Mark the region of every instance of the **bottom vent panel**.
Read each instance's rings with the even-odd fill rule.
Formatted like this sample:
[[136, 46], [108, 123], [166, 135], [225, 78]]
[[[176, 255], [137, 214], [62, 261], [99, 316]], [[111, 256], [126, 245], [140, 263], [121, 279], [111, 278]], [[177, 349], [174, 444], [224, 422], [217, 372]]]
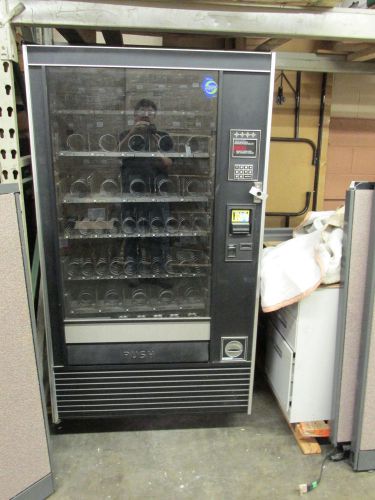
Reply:
[[221, 368], [206, 368], [147, 370], [87, 371], [69, 371], [55, 370], [56, 391], [58, 412], [61, 419], [85, 416], [118, 416], [126, 414], [141, 414], [207, 412], [246, 412], [248, 407], [250, 375], [250, 367], [225, 367]]

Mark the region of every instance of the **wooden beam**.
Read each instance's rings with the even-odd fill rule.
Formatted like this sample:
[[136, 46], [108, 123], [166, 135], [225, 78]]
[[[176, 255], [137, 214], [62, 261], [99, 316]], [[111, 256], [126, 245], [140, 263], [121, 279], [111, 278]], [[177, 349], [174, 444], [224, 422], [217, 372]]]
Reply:
[[279, 51], [276, 56], [276, 68], [280, 70], [296, 70], [312, 72], [341, 73], [370, 74], [375, 74], [375, 62], [367, 62], [348, 62], [345, 56], [319, 56], [315, 54], [307, 53], [296, 53]]
[[155, 47], [155, 48], [163, 46], [163, 38], [160, 34], [156, 35], [141, 35], [137, 33], [127, 33], [123, 35], [123, 42], [124, 46], [134, 46], [151, 47]]
[[335, 54], [334, 46], [334, 42], [330, 41], [318, 41], [315, 49], [315, 53], [318, 54]]
[[57, 28], [57, 30], [65, 39], [69, 44], [74, 45], [84, 45], [85, 43], [84, 39], [83, 38], [80, 34], [78, 30], [66, 28]]
[[107, 45], [120, 47], [123, 46], [122, 32], [115, 30], [102, 30], [103, 37]]
[[333, 43], [333, 50], [336, 52], [346, 53], [362, 51], [369, 47], [369, 43], [353, 42], [348, 42], [342, 41], [344, 42], [337, 42]]
[[257, 47], [256, 50], [259, 51], [269, 52], [291, 40], [289, 39], [271, 38]]
[[269, 40], [269, 38], [261, 37], [239, 37], [235, 39], [235, 46], [236, 50], [247, 51], [253, 51], [260, 45], [264, 43]]
[[177, 48], [198, 49], [221, 50], [225, 49], [225, 40], [223, 37], [219, 37], [200, 35], [172, 34], [163, 34], [163, 46], [167, 48]]
[[89, 45], [96, 44], [96, 31], [94, 30], [77, 30], [79, 34], [83, 39], [85, 43]]
[[346, 55], [350, 53], [355, 52], [361, 51], [367, 49], [372, 46], [368, 43], [354, 42], [338, 42], [326, 41], [317, 42], [317, 47], [315, 51], [318, 54], [329, 54]]
[[92, 30], [79, 30], [69, 29], [57, 28], [57, 30], [65, 39], [69, 44], [74, 45], [91, 45], [96, 43], [96, 31]]
[[289, 424], [289, 426], [292, 431], [297, 443], [301, 450], [303, 454], [307, 455], [316, 454], [321, 454], [321, 448], [317, 440], [313, 437], [305, 437], [301, 435], [299, 431], [298, 424]]
[[229, 37], [227, 37], [223, 39], [224, 41], [224, 49], [227, 50], [235, 50], [235, 38]]
[[360, 62], [369, 61], [373, 59], [375, 59], [375, 45], [373, 45], [368, 48], [348, 55], [347, 58], [348, 61], [356, 62]]

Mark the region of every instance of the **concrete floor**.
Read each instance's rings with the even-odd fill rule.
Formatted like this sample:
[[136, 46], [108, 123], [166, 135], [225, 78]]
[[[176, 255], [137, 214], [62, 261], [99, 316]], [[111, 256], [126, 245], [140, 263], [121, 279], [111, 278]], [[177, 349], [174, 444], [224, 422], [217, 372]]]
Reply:
[[[86, 500], [105, 499], [118, 500], [148, 499], [163, 500], [188, 499], [202, 500], [269, 499], [296, 499], [298, 495], [297, 484], [317, 479], [323, 455], [304, 456], [299, 449], [275, 401], [266, 384], [261, 380], [256, 384], [252, 416], [236, 415], [152, 417], [135, 417], [112, 421], [72, 422], [64, 425], [62, 431], [52, 436], [54, 470], [56, 493], [49, 498], [56, 500], [63, 499]], [[375, 472], [354, 473], [346, 462], [328, 462], [320, 486], [307, 496], [312, 499], [375, 499]], [[331, 447], [325, 446], [322, 450], [327, 451]]]

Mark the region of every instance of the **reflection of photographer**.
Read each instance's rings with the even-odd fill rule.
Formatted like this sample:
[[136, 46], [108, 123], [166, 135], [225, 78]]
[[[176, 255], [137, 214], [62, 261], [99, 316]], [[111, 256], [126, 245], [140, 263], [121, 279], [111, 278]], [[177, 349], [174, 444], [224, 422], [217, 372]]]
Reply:
[[[166, 198], [178, 188], [173, 183], [169, 178], [172, 161], [167, 155], [173, 148], [173, 142], [168, 133], [158, 130], [154, 122], [157, 111], [157, 106], [153, 101], [143, 98], [134, 107], [134, 124], [131, 129], [120, 135], [119, 151], [133, 152], [134, 156], [125, 157], [122, 161], [122, 182], [123, 192], [136, 196], [148, 196], [152, 193]], [[156, 208], [154, 202], [148, 203], [142, 202], [142, 215], [137, 214], [134, 221], [134, 230], [139, 233], [144, 231], [164, 232], [163, 221], [169, 217], [169, 202], [158, 203]], [[167, 252], [169, 248], [169, 241], [165, 238], [159, 238], [155, 240], [146, 237], [142, 242], [142, 248], [146, 248], [149, 255]], [[123, 212], [123, 220], [129, 222], [129, 216]]]
[[[172, 149], [173, 145], [171, 137], [165, 132], [159, 131], [153, 122], [157, 112], [157, 108], [154, 102], [148, 99], [142, 99], [135, 104], [134, 115], [134, 124], [130, 130], [123, 132], [120, 136], [119, 151], [131, 151], [138, 154], [133, 157], [123, 158], [122, 166], [123, 192], [132, 192], [133, 185], [136, 178], [138, 182], [143, 182], [145, 186], [144, 192], [150, 192], [153, 180], [159, 176], [168, 176], [169, 169], [172, 165], [172, 160], [166, 156], [168, 150]], [[152, 156], [146, 154], [142, 155], [142, 153], [153, 152]]]
[[170, 136], [165, 132], [158, 131], [153, 121], [157, 112], [157, 108], [154, 102], [148, 99], [141, 99], [136, 105], [134, 111], [134, 118], [135, 124], [131, 129], [120, 136], [119, 151], [146, 152], [161, 152], [160, 157], [163, 165], [167, 167], [171, 165], [171, 160], [161, 155], [173, 149], [173, 142]]

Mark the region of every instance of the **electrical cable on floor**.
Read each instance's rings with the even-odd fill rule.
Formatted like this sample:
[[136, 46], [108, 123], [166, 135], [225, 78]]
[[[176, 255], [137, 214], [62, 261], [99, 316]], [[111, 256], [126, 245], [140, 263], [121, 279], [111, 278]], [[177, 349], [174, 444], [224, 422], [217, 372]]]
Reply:
[[345, 452], [340, 452], [335, 448], [327, 453], [324, 458], [321, 465], [320, 472], [318, 479], [307, 483], [300, 484], [298, 487], [300, 495], [307, 493], [317, 488], [322, 479], [325, 464], [328, 459], [331, 459], [331, 461], [339, 461], [345, 458]]

